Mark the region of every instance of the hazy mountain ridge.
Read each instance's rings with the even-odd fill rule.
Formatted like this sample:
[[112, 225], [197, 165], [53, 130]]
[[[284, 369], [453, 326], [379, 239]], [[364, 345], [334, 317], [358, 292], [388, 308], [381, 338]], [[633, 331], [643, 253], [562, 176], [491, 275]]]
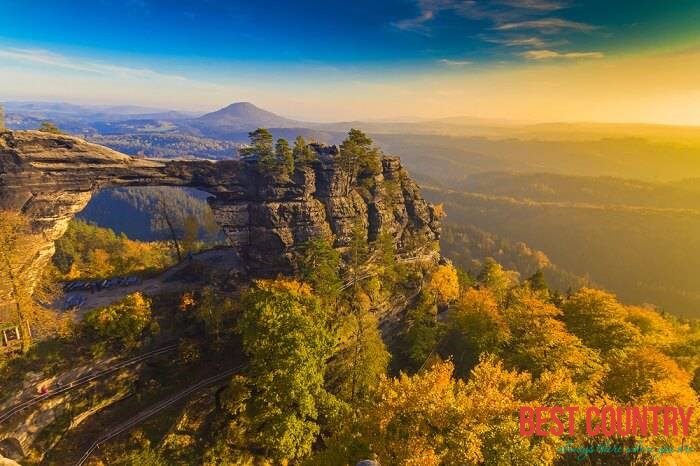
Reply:
[[257, 125], [263, 127], [298, 127], [309, 126], [307, 124], [280, 116], [276, 114], [262, 109], [248, 102], [238, 102], [230, 105], [219, 110], [203, 115], [195, 120], [205, 124], [214, 125], [240, 131], [241, 130], [251, 129], [251, 125]]
[[258, 107], [249, 102], [237, 102], [205, 114], [175, 110], [133, 106], [92, 106], [50, 102], [5, 102], [5, 106], [8, 113], [9, 126], [15, 129], [32, 129], [11, 126], [44, 119], [55, 119], [58, 125], [72, 125], [71, 131], [83, 133], [94, 131], [93, 125], [97, 123], [148, 120], [158, 120], [171, 123], [180, 131], [196, 135], [198, 131], [213, 131], [248, 132], [260, 127], [277, 128], [299, 128], [330, 133], [343, 133], [352, 127], [362, 127], [365, 131], [377, 134], [407, 134], [428, 136], [439, 135], [460, 138], [484, 138], [492, 140], [505, 140], [516, 139], [527, 141], [571, 142], [616, 140], [620, 139], [646, 141], [654, 143], [669, 143], [696, 148], [700, 147], [700, 127], [633, 123], [530, 123], [500, 119], [492, 119], [463, 116], [420, 120], [402, 119], [362, 120], [331, 122], [308, 122], [285, 117]]

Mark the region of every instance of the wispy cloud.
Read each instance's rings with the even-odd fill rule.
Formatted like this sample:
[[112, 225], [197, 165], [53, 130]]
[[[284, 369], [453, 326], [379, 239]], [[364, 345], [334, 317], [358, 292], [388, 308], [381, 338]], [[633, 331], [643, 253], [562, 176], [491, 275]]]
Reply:
[[563, 30], [590, 31], [597, 29], [595, 25], [558, 18], [544, 18], [540, 19], [515, 22], [511, 22], [500, 24], [494, 27], [495, 30], [502, 31], [519, 30], [523, 29], [530, 30], [537, 30], [543, 33], [556, 33]]
[[422, 33], [430, 33], [429, 23], [441, 13], [446, 12], [451, 12], [470, 19], [490, 21], [497, 24], [515, 21], [520, 18], [538, 15], [562, 9], [568, 6], [565, 2], [553, 0], [494, 0], [490, 1], [468, 0], [417, 0], [419, 12], [417, 16], [397, 21], [391, 24], [397, 29]]
[[161, 73], [145, 68], [137, 68], [73, 58], [41, 49], [8, 48], [0, 49], [0, 58], [18, 62], [46, 66], [63, 69], [113, 77], [147, 79], [162, 79], [166, 78], [171, 80], [186, 81], [187, 79], [181, 76]]
[[439, 59], [438, 63], [449, 66], [464, 66], [472, 64], [473, 62], [466, 60], [461, 60], [443, 59]]
[[494, 2], [494, 3], [517, 8], [521, 8], [544, 11], [554, 11], [566, 8], [568, 7], [568, 2], [565, 2], [550, 0], [498, 0]]
[[548, 46], [549, 42], [546, 41], [538, 37], [490, 37], [482, 34], [481, 39], [487, 42], [502, 45], [509, 47], [530, 47], [543, 48]]
[[433, 19], [435, 13], [431, 10], [425, 10], [417, 17], [405, 19], [391, 23], [394, 27], [400, 30], [407, 31], [411, 31], [424, 33], [428, 33], [429, 29], [426, 25], [427, 22]]
[[521, 53], [521, 55], [526, 58], [532, 60], [562, 59], [599, 59], [605, 56], [603, 52], [596, 51], [584, 52], [561, 52], [550, 50], [532, 50]]

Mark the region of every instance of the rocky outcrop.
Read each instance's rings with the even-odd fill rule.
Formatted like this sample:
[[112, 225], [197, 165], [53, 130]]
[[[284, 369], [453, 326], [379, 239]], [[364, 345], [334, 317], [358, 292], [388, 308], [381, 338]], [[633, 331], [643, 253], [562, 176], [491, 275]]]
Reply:
[[198, 160], [169, 161], [134, 158], [74, 137], [33, 131], [19, 132], [0, 132], [0, 210], [21, 211], [31, 220], [34, 238], [31, 249], [26, 252], [22, 275], [34, 276], [53, 254], [53, 242], [65, 232], [69, 220], [88, 203], [93, 192], [105, 187], [124, 186], [190, 186], [212, 193], [210, 204], [220, 225], [253, 274], [266, 276], [289, 271], [294, 249], [309, 239], [321, 235], [334, 237], [335, 246], [342, 249], [349, 243], [355, 223], [361, 221], [366, 238], [371, 242], [384, 230], [392, 234], [399, 252], [407, 252], [437, 242], [440, 230], [439, 221], [432, 207], [424, 201], [418, 188], [396, 157], [382, 157], [382, 172], [371, 179], [356, 180], [337, 164], [337, 147], [314, 146], [320, 159], [289, 174], [262, 173], [255, 163], [237, 160], [214, 162]]

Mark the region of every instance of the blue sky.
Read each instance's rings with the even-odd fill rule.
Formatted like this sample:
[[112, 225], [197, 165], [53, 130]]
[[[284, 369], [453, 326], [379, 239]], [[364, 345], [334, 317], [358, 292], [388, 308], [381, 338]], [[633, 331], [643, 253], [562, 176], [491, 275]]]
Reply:
[[[684, 0], [669, 2], [649, 1], [499, 0], [485, 1], [443, 0], [267, 1], [227, 2], [210, 0], [165, 2], [156, 0], [30, 1], [1, 1], [0, 36], [0, 101], [21, 98], [107, 102], [129, 98], [130, 102], [179, 108], [203, 109], [225, 105], [230, 100], [255, 100], [307, 118], [316, 114], [322, 119], [341, 117], [343, 112], [316, 107], [339, 94], [382, 95], [386, 90], [424, 92], [418, 96], [422, 107], [399, 106], [397, 113], [414, 113], [429, 104], [431, 116], [469, 113], [467, 108], [439, 108], [439, 92], [459, 90], [459, 80], [472, 87], [476, 77], [554, 68], [562, 69], [656, 54], [689, 53], [700, 46], [700, 2]], [[370, 117], [377, 111], [352, 108], [348, 116]], [[406, 92], [395, 95], [388, 105], [405, 100]], [[64, 88], [71, 81], [85, 91]], [[132, 91], [114, 94], [115, 85]], [[430, 99], [426, 93], [432, 85], [437, 92]]]

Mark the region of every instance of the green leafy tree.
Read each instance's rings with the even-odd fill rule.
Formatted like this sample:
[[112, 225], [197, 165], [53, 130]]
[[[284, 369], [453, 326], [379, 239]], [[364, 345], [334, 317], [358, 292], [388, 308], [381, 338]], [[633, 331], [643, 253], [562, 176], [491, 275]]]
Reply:
[[477, 283], [481, 286], [489, 288], [500, 305], [504, 305], [508, 291], [511, 287], [513, 281], [503, 269], [501, 265], [492, 258], [489, 257], [485, 259], [484, 263], [477, 277]]
[[425, 286], [425, 292], [433, 297], [433, 302], [438, 305], [447, 305], [459, 296], [460, 289], [458, 276], [456, 270], [452, 264], [444, 264], [436, 267], [432, 272]]
[[542, 269], [538, 268], [536, 272], [531, 276], [527, 280], [527, 282], [531, 288], [536, 291], [548, 291], [549, 287], [547, 283]]
[[224, 298], [211, 285], [203, 288], [198, 299], [195, 304], [194, 308], [196, 319], [204, 324], [206, 332], [214, 336], [215, 342], [219, 342], [225, 319], [234, 312], [234, 304], [231, 300]]
[[318, 237], [310, 240], [303, 245], [300, 258], [298, 263], [302, 280], [312, 286], [318, 296], [327, 303], [332, 303], [338, 297], [342, 283], [339, 272], [342, 260], [339, 252], [334, 249], [330, 240]]
[[145, 448], [128, 452], [116, 460], [115, 464], [127, 466], [137, 465], [142, 466], [168, 466], [169, 463], [154, 449], [149, 446], [145, 447]]
[[406, 319], [406, 325], [402, 334], [403, 348], [404, 353], [414, 366], [418, 367], [426, 361], [432, 352], [436, 349], [440, 334], [440, 327], [437, 320], [437, 308], [432, 297], [429, 294], [421, 293], [417, 304], [407, 312]]
[[243, 297], [243, 311], [238, 324], [244, 348], [250, 359], [249, 372], [250, 386], [253, 394], [247, 404], [253, 435], [253, 444], [264, 452], [266, 456], [280, 462], [297, 460], [308, 455], [320, 431], [319, 422], [322, 400], [330, 398], [324, 387], [326, 360], [330, 357], [333, 347], [333, 339], [328, 329], [328, 315], [309, 287], [299, 282], [281, 279], [271, 281], [258, 281]]
[[312, 465], [341, 464], [354, 464], [358, 457], [375, 458], [380, 464], [433, 466], [484, 465], [515, 465], [552, 464], [555, 457], [558, 437], [525, 437], [520, 435], [517, 413], [519, 407], [530, 403], [525, 394], [533, 389], [529, 375], [506, 370], [500, 361], [490, 358], [483, 360], [474, 370], [467, 384], [453, 377], [453, 368], [450, 362], [438, 362], [411, 376], [403, 374], [395, 378], [383, 378], [368, 401], [359, 404], [357, 415], [347, 422], [344, 429], [327, 440], [328, 449], [313, 458]]
[[365, 398], [377, 384], [380, 377], [386, 373], [390, 357], [379, 330], [377, 317], [369, 311], [369, 298], [362, 292], [355, 298], [359, 303], [357, 310], [349, 315], [345, 316], [338, 332], [340, 341], [336, 353], [329, 364], [329, 381], [340, 398], [347, 401], [354, 401], [357, 397]]
[[38, 129], [38, 130], [42, 132], [50, 133], [55, 134], [64, 134], [53, 122], [47, 121], [43, 121]]
[[161, 243], [150, 243], [131, 240], [124, 235], [117, 235], [113, 230], [101, 227], [79, 220], [74, 219], [69, 224], [66, 233], [56, 241], [56, 252], [53, 258], [53, 262], [64, 280], [105, 278], [115, 275], [128, 275], [145, 271], [154, 271], [161, 270], [173, 263], [173, 259], [167, 246]]
[[371, 176], [381, 173], [381, 154], [378, 148], [373, 145], [373, 142], [364, 132], [354, 128], [349, 131], [347, 138], [342, 142], [340, 147], [339, 162], [346, 172], [348, 177], [348, 188], [352, 185], [353, 181], [360, 176]]
[[206, 448], [203, 457], [203, 466], [244, 465], [261, 464], [249, 450], [249, 446], [255, 437], [255, 432], [251, 431], [251, 420], [248, 408], [253, 394], [249, 379], [242, 375], [234, 375], [229, 384], [221, 393], [219, 397], [221, 415], [214, 419], [214, 424], [212, 430], [212, 444]]
[[142, 430], [136, 430], [129, 434], [127, 445], [117, 445], [111, 446], [103, 450], [103, 459], [105, 464], [111, 464], [123, 466], [167, 466], [170, 464], [161, 453], [161, 449], [156, 444], [155, 447]]
[[273, 141], [273, 137], [269, 130], [263, 128], [259, 128], [254, 131], [249, 133], [250, 145], [251, 146], [240, 149], [240, 155], [244, 157], [255, 157], [260, 165], [265, 169], [269, 169], [275, 167], [275, 153]]
[[560, 319], [562, 311], [546, 302], [536, 293], [524, 287], [514, 292], [510, 304], [503, 314], [508, 324], [511, 336], [510, 343], [503, 353], [505, 359], [518, 369], [528, 371], [537, 377], [546, 371], [565, 370], [584, 392], [590, 393], [597, 385], [604, 372], [598, 352], [584, 345], [578, 337], [568, 332], [566, 327]]
[[472, 276], [462, 268], [457, 266], [455, 267], [459, 283], [460, 295], [466, 293], [470, 288], [474, 286], [475, 282]]
[[293, 159], [298, 163], [303, 164], [308, 163], [317, 159], [318, 158], [316, 152], [310, 147], [302, 136], [297, 136], [295, 140], [293, 151]]
[[379, 255], [379, 263], [381, 270], [380, 274], [382, 282], [384, 288], [390, 289], [396, 284], [400, 282], [404, 277], [406, 273], [404, 267], [397, 261], [396, 254], [396, 250], [392, 234], [387, 231], [383, 231], [379, 236], [376, 242], [375, 247]]
[[283, 167], [284, 171], [289, 174], [293, 173], [295, 168], [295, 162], [292, 150], [287, 140], [281, 138], [277, 140], [275, 148], [275, 156], [279, 165]]

